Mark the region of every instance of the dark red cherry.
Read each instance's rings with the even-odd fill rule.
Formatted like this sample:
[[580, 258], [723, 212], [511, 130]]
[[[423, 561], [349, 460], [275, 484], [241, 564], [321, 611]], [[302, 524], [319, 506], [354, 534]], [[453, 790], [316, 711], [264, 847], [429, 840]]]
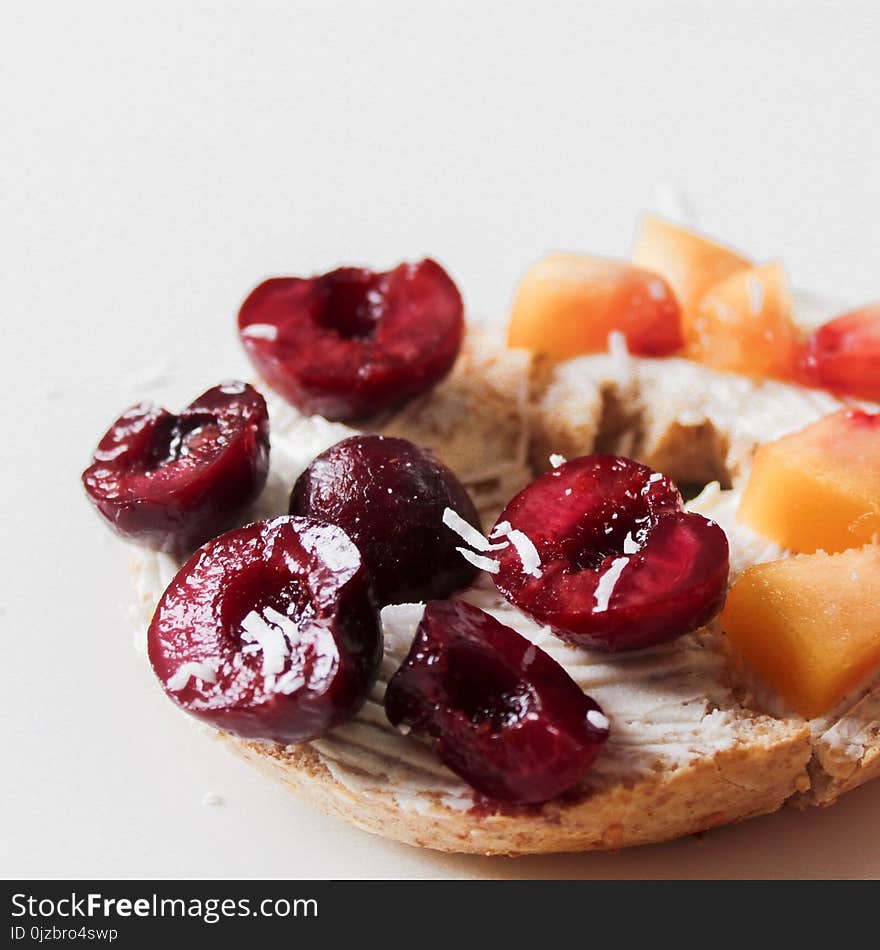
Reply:
[[416, 602], [443, 597], [471, 582], [479, 572], [456, 551], [463, 539], [444, 523], [444, 512], [448, 507], [479, 532], [480, 518], [467, 492], [455, 475], [430, 452], [404, 439], [374, 435], [356, 435], [338, 443], [315, 458], [298, 479], [290, 497], [290, 514], [315, 517], [341, 526], [362, 551], [380, 604]]
[[527, 639], [479, 609], [463, 602], [435, 601], [428, 604], [408, 656], [388, 684], [385, 696], [385, 709], [391, 724], [431, 737], [439, 759], [483, 795], [500, 800], [519, 803], [540, 803], [566, 792], [583, 778], [609, 735], [609, 724], [598, 705], [586, 695], [557, 662]]
[[340, 528], [310, 519], [281, 517], [230, 531], [199, 549], [176, 575], [160, 601], [148, 631], [149, 656], [154, 671], [168, 696], [186, 712], [220, 729], [247, 738], [257, 738], [292, 744], [314, 738], [351, 718], [363, 704], [378, 673], [382, 652], [380, 621], [359, 551]]
[[394, 407], [430, 389], [447, 374], [456, 359], [464, 333], [463, 304], [455, 284], [442, 267], [431, 259], [414, 264], [405, 263], [384, 274], [348, 266], [313, 278], [273, 278], [259, 285], [243, 303], [238, 318], [240, 337], [254, 365], [269, 384], [305, 413], [346, 421], [362, 419]]
[[82, 479], [89, 498], [114, 529], [125, 538], [152, 548], [176, 553], [187, 552], [230, 526], [266, 483], [269, 455], [269, 422], [264, 398], [250, 385], [232, 381], [208, 390], [177, 416], [150, 404], [139, 404], [122, 415], [103, 437]]
[[[494, 579], [500, 591], [516, 606], [573, 644], [617, 650], [637, 649], [668, 640], [704, 625], [721, 609], [726, 594], [729, 565], [728, 541], [721, 527], [701, 516], [683, 511], [680, 495], [671, 480], [629, 459], [600, 455], [574, 459], [546, 473], [516, 495], [501, 514], [492, 539], [510, 529], [510, 545], [493, 554], [500, 566]], [[533, 549], [531, 557], [523, 558], [522, 551]]]

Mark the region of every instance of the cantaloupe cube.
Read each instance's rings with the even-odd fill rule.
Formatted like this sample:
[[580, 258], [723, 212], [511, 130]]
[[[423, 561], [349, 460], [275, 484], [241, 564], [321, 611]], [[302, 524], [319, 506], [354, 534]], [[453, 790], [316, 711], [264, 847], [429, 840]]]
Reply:
[[836, 552], [868, 543], [880, 535], [880, 414], [872, 414], [856, 409], [842, 409], [801, 430], [760, 446], [756, 451], [752, 467], [738, 511], [738, 519], [767, 538], [792, 551], [808, 553], [821, 549], [827, 552]]
[[522, 347], [559, 359], [607, 350], [609, 332], [617, 330], [623, 333], [632, 352], [647, 356], [667, 355], [681, 348], [682, 341], [678, 303], [670, 287], [662, 277], [635, 267], [626, 262], [573, 254], [553, 254], [532, 265], [517, 288], [509, 325], [508, 342], [511, 347]]
[[757, 565], [746, 570], [731, 588], [720, 622], [736, 652], [799, 713], [809, 719], [823, 714], [880, 667], [880, 547], [868, 546], [833, 555], [820, 553]]
[[800, 351], [800, 333], [792, 318], [792, 304], [783, 269], [777, 262], [737, 271], [709, 290], [684, 328], [686, 356], [720, 371], [734, 372], [761, 378], [792, 378], [796, 373]]
[[753, 266], [752, 262], [738, 253], [690, 230], [652, 215], [647, 215], [642, 220], [632, 259], [637, 266], [661, 274], [669, 282], [681, 305], [683, 325], [687, 326], [707, 291], [736, 271]]

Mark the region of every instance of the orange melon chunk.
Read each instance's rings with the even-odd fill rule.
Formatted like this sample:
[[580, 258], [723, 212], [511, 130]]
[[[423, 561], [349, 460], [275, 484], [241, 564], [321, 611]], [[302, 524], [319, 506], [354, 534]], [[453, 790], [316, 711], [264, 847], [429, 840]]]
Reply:
[[869, 546], [833, 555], [821, 553], [757, 565], [746, 570], [731, 589], [720, 623], [735, 651], [800, 714], [809, 719], [823, 714], [880, 668], [880, 547]]
[[689, 358], [721, 371], [734, 372], [756, 377], [791, 378], [795, 374], [799, 356], [800, 335], [792, 317], [792, 305], [783, 270], [777, 262], [738, 271], [710, 289], [700, 303], [695, 314], [685, 327], [685, 353]]
[[765, 537], [792, 551], [809, 554], [819, 549], [836, 552], [866, 544], [880, 536], [880, 416], [855, 409], [842, 409], [801, 430], [758, 447], [737, 515], [741, 521]]
[[699, 304], [709, 289], [737, 271], [751, 266], [752, 262], [735, 251], [687, 229], [652, 215], [648, 215], [643, 218], [633, 254], [633, 262], [640, 267], [659, 273], [670, 283], [680, 303], [685, 327], [696, 313]]
[[517, 287], [508, 330], [508, 342], [511, 347], [523, 347], [561, 360], [607, 349], [609, 332], [623, 332], [632, 353], [648, 356], [667, 355], [679, 349], [682, 343], [679, 307], [672, 290], [663, 278], [623, 262], [577, 254], [552, 254], [533, 265]]

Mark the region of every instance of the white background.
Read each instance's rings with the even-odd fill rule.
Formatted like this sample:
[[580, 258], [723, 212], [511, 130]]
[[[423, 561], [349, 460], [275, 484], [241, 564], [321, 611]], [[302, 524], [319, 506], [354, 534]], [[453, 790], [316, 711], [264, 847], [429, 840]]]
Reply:
[[[2, 557], [2, 783], [0, 872], [8, 876], [331, 876], [880, 876], [880, 786], [856, 791], [831, 810], [782, 814], [682, 842], [623, 853], [518, 860], [442, 857], [391, 844], [323, 818], [195, 732], [162, 696], [131, 646], [124, 552], [85, 504], [77, 479], [98, 437], [121, 409], [147, 395], [182, 405], [217, 379], [247, 372], [234, 334], [234, 314], [243, 295], [264, 275], [325, 270], [339, 262], [390, 263], [431, 253], [456, 276], [472, 314], [503, 321], [516, 277], [539, 253], [556, 248], [626, 254], [637, 215], [654, 200], [658, 181], [684, 189], [704, 227], [762, 258], [781, 255], [795, 283], [854, 302], [880, 296], [880, 6], [876, 3], [512, 2], [242, 3], [4, 3], [0, 28], [0, 310], [3, 362]], [[209, 790], [226, 799], [218, 808], [200, 804]]]

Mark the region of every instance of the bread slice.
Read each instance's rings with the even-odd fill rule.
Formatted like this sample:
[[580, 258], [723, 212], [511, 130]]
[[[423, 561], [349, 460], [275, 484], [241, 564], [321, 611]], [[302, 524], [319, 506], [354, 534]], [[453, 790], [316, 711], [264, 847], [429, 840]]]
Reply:
[[[383, 610], [386, 650], [379, 682], [357, 718], [322, 739], [292, 747], [221, 737], [241, 756], [331, 814], [386, 837], [444, 851], [515, 854], [615, 848], [670, 839], [776, 810], [787, 802], [826, 801], [880, 769], [880, 744], [859, 718], [872, 714], [870, 690], [823, 730], [766, 701], [733, 677], [720, 632], [713, 626], [652, 649], [612, 656], [567, 645], [511, 607], [486, 579], [463, 595], [542, 646], [602, 705], [612, 722], [611, 738], [582, 786], [566, 797], [538, 807], [510, 808], [479, 800], [420, 740], [394, 732], [381, 706], [385, 685], [407, 652], [423, 605], [397, 605]], [[543, 467], [550, 452], [574, 455], [599, 449], [639, 456], [691, 483], [713, 476], [725, 484], [739, 482], [756, 442], [774, 436], [779, 426], [794, 428], [825, 412], [831, 398], [797, 389], [763, 394], [771, 404], [784, 397], [791, 408], [773, 418], [743, 418], [750, 405], [762, 406], [757, 384], [674, 360], [633, 360], [617, 342], [611, 353], [551, 367], [534, 367], [525, 353], [507, 350], [489, 335], [472, 331], [465, 351], [451, 377], [432, 394], [369, 427], [432, 446], [464, 479], [488, 517], [531, 477], [528, 461]], [[316, 453], [356, 430], [318, 418], [306, 418], [270, 394], [272, 457], [270, 479], [253, 515], [258, 518], [285, 511], [291, 483]], [[739, 527], [733, 515], [737, 493], [711, 485], [692, 503], [729, 530], [733, 570], [783, 554], [775, 546]], [[177, 565], [165, 555], [135, 550], [133, 562], [142, 630]], [[847, 735], [848, 745], [832, 741], [834, 729]], [[858, 760], [849, 753], [862, 742]], [[674, 378], [688, 373], [686, 385]]]

